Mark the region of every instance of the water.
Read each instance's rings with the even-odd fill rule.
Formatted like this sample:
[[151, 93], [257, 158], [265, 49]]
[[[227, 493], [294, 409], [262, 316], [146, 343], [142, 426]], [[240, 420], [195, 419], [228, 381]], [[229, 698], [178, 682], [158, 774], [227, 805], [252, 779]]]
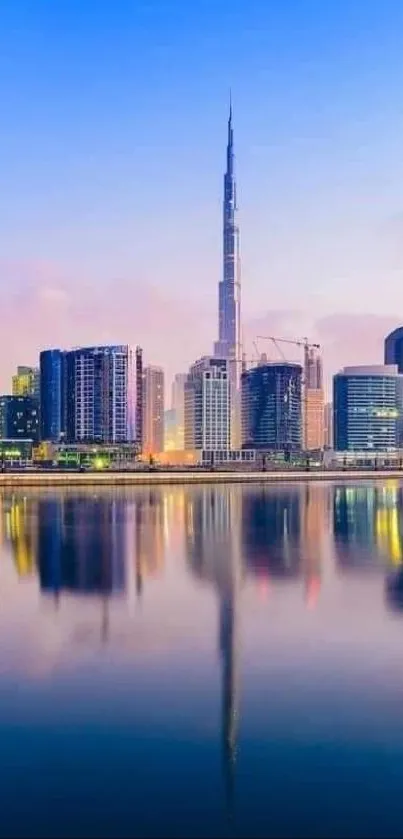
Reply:
[[401, 836], [403, 832], [403, 576], [403, 486], [389, 480], [383, 484], [289, 484], [278, 487], [248, 486], [52, 492], [21, 491], [1, 494], [0, 615], [0, 836], [201, 836]]

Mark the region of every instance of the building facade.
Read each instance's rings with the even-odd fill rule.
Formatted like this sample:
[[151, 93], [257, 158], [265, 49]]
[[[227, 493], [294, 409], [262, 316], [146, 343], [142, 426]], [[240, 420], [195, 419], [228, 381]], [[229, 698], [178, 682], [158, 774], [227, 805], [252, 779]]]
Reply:
[[80, 348], [69, 351], [47, 350], [41, 353], [40, 359], [41, 381], [41, 438], [46, 441], [76, 443], [130, 443], [134, 441], [138, 432], [142, 432], [142, 381], [135, 380], [140, 358], [141, 371], [141, 350], [137, 348], [135, 359], [128, 345], [98, 347]]
[[50, 349], [40, 352], [40, 411], [41, 439], [46, 441], [57, 442], [64, 439], [66, 435], [67, 394], [66, 359], [66, 353], [59, 349]]
[[143, 376], [143, 352], [141, 347], [137, 346], [135, 353], [135, 440], [138, 451], [141, 453], [143, 449]]
[[185, 450], [203, 449], [210, 451], [226, 450], [230, 448], [231, 440], [231, 388], [227, 360], [208, 357], [203, 357], [191, 367], [185, 385]]
[[152, 366], [148, 366], [144, 369], [143, 380], [143, 451], [146, 455], [164, 451], [164, 373], [162, 367]]
[[397, 365], [375, 365], [373, 366], [347, 367], [333, 377], [333, 411], [334, 447], [335, 451], [356, 452], [374, 451], [385, 452], [395, 451], [398, 444], [399, 407], [398, 402], [400, 380]]
[[34, 398], [39, 402], [40, 400], [40, 373], [39, 368], [27, 366], [18, 366], [16, 374], [12, 378], [12, 396], [30, 396]]
[[317, 347], [306, 347], [305, 351], [304, 368], [304, 387], [303, 410], [303, 448], [307, 451], [322, 450], [324, 447], [324, 397], [322, 360]]
[[323, 450], [325, 437], [324, 432], [324, 393], [323, 389], [306, 389], [304, 395], [304, 440], [303, 447], [307, 451]]
[[244, 448], [286, 452], [300, 451], [302, 443], [302, 367], [296, 363], [263, 363], [242, 373], [242, 443]]
[[75, 442], [128, 443], [134, 438], [134, 426], [133, 361], [131, 349], [128, 345], [80, 348], [67, 353], [67, 441]]
[[0, 438], [14, 441], [21, 440], [30, 440], [38, 443], [40, 430], [39, 425], [39, 405], [37, 400], [30, 396], [21, 396], [5, 395], [0, 397]]

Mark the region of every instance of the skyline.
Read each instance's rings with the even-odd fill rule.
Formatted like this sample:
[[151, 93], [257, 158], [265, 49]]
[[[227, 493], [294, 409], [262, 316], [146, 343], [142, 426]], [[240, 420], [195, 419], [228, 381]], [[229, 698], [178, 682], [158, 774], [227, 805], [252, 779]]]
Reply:
[[6, 128], [0, 139], [0, 176], [5, 200], [0, 211], [0, 275], [3, 287], [3, 348], [0, 376], [1, 390], [7, 390], [15, 366], [36, 363], [39, 348], [125, 342], [144, 347], [145, 363], [164, 364], [168, 383], [175, 372], [186, 371], [195, 358], [208, 352], [216, 336], [216, 288], [221, 275], [221, 188], [223, 133], [230, 84], [235, 101], [242, 238], [243, 311], [247, 354], [256, 335], [267, 333], [296, 337], [305, 334], [322, 344], [327, 377], [345, 364], [381, 361], [383, 336], [400, 324], [400, 279], [403, 268], [402, 227], [403, 162], [401, 152], [403, 129], [400, 94], [403, 66], [398, 35], [403, 13], [397, 2], [341, 4], [323, 9], [311, 2], [273, 3], [271, 10], [256, 0], [243, 9], [239, 3], [216, 2], [214, 20], [210, 20], [207, 2], [196, 12], [182, 3], [120, 3], [117, 9], [104, 2], [93, 3], [61, 2], [51, 15], [47, 3], [6, 2], [0, 12], [0, 87]]

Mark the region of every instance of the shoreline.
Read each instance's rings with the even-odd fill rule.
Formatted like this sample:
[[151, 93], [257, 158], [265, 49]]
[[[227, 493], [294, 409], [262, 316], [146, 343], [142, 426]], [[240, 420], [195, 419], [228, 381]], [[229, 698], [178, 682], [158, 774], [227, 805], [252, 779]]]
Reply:
[[186, 471], [180, 472], [80, 472], [67, 473], [63, 472], [18, 472], [0, 473], [0, 488], [19, 487], [27, 487], [104, 486], [108, 487], [123, 486], [129, 487], [142, 486], [215, 484], [243, 483], [248, 484], [275, 484], [287, 482], [366, 481], [403, 480], [403, 470], [333, 470], [303, 471], [293, 470], [270, 472], [243, 472], [239, 471], [195, 472]]

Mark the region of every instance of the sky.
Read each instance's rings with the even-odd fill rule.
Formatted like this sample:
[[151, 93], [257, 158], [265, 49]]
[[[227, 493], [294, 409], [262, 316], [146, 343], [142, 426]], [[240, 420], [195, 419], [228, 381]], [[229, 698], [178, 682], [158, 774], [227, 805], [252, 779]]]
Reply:
[[200, 0], [193, 4], [180, 0], [0, 0], [0, 276], [2, 308], [0, 387], [6, 393], [16, 364], [36, 363], [40, 348], [111, 342], [141, 344], [147, 362], [164, 366], [168, 380], [211, 349], [217, 333], [218, 283], [221, 276], [221, 208], [229, 92], [232, 88], [242, 262], [242, 317], [246, 353], [251, 355], [255, 336], [307, 337], [322, 344], [327, 377], [344, 364], [383, 362], [383, 335], [403, 321], [403, 54], [401, 48], [403, 5], [399, 0], [248, 0]]

